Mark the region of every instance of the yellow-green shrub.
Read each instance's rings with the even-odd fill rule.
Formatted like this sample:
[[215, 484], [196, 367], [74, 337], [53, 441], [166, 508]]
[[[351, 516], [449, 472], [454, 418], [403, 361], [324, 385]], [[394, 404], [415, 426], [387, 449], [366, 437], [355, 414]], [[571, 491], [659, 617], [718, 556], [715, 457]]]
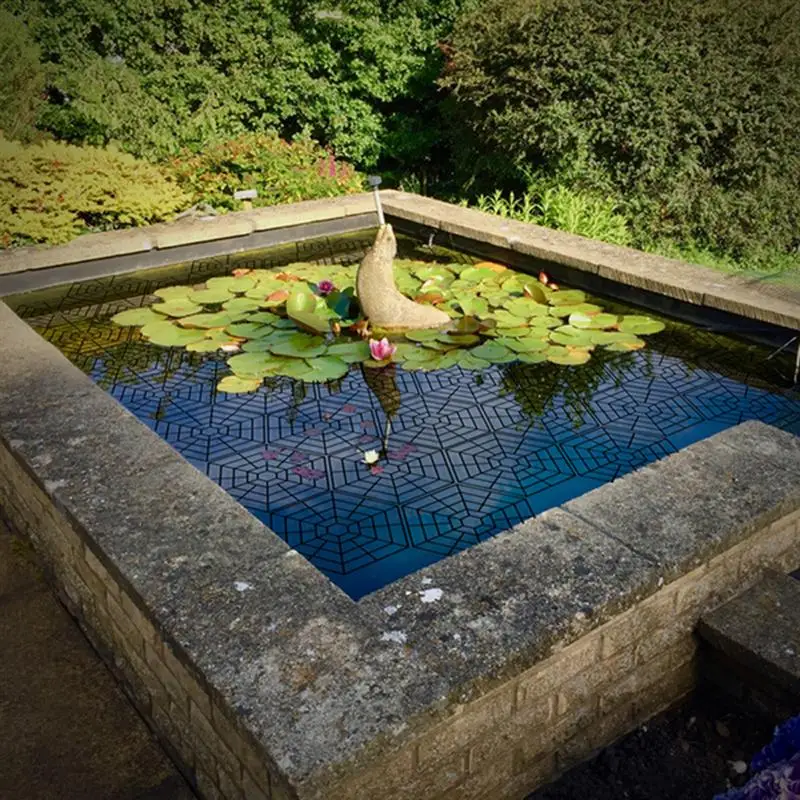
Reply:
[[57, 244], [65, 242], [84, 232], [122, 228], [165, 220], [190, 204], [190, 198], [158, 167], [116, 150], [77, 146], [56, 142], [26, 145], [0, 137], [0, 242], [4, 246], [37, 243]]

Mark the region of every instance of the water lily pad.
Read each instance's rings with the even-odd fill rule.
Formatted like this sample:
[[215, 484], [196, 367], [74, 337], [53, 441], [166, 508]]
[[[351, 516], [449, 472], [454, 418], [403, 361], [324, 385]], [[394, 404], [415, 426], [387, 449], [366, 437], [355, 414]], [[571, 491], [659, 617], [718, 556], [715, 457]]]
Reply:
[[258, 301], [244, 297], [234, 297], [223, 304], [223, 308], [228, 311], [233, 312], [244, 312], [255, 311], [259, 309], [260, 305]]
[[259, 338], [268, 334], [273, 330], [272, 326], [249, 322], [238, 322], [227, 326], [225, 330], [230, 334], [234, 336], [250, 339], [255, 338]]
[[220, 304], [232, 299], [232, 293], [223, 288], [218, 288], [214, 289], [203, 289], [194, 291], [187, 295], [187, 299], [200, 305]]
[[502, 282], [501, 287], [506, 294], [523, 294], [525, 283], [521, 277], [512, 277]]
[[544, 290], [540, 284], [532, 280], [531, 282], [525, 283], [523, 291], [526, 297], [528, 297], [541, 304], [547, 304], [548, 300], [548, 293]]
[[196, 342], [191, 342], [186, 345], [186, 350], [190, 352], [206, 353], [219, 351], [221, 345], [216, 341], [208, 339], [203, 339]]
[[190, 327], [207, 329], [222, 328], [235, 322], [237, 315], [233, 313], [224, 311], [212, 313], [202, 313], [180, 318], [180, 325], [184, 327]]
[[362, 340], [358, 341], [337, 342], [328, 347], [327, 352], [329, 356], [336, 357], [347, 363], [357, 363], [370, 358], [370, 351], [368, 342]]
[[454, 298], [464, 315], [471, 317], [481, 317], [486, 315], [489, 311], [489, 305], [487, 300], [481, 296], [459, 294]]
[[274, 343], [270, 349], [273, 354], [278, 355], [296, 358], [313, 358], [321, 355], [326, 352], [326, 346], [323, 337], [313, 336], [303, 333], [298, 333], [285, 340]]
[[459, 318], [454, 324], [449, 327], [449, 332], [457, 335], [477, 333], [481, 328], [483, 323], [474, 317], [465, 316]]
[[276, 308], [284, 304], [288, 299], [290, 295], [289, 291], [285, 289], [280, 289], [270, 293], [261, 299], [259, 301], [259, 308]]
[[617, 324], [618, 318], [615, 314], [601, 313], [590, 315], [581, 312], [570, 314], [568, 321], [570, 325], [577, 328], [586, 329], [595, 329], [600, 330], [613, 327]]
[[506, 310], [500, 309], [492, 312], [491, 316], [496, 322], [498, 327], [512, 328], [513, 327], [525, 327], [527, 322], [526, 318], [512, 314]]
[[293, 320], [285, 318], [280, 318], [271, 324], [274, 328], [281, 329], [296, 329], [296, 326]]
[[441, 332], [435, 329], [425, 329], [421, 330], [413, 330], [404, 332], [405, 337], [411, 341], [422, 342], [433, 341], [437, 339]]
[[455, 276], [449, 269], [443, 266], [419, 266], [412, 269], [414, 275], [422, 281], [433, 280], [438, 283], [442, 283], [452, 281]]
[[154, 304], [151, 308], [155, 311], [166, 316], [177, 318], [189, 316], [202, 311], [202, 307], [195, 304], [185, 299], [180, 299], [176, 298], [167, 300], [165, 302]]
[[331, 329], [330, 320], [326, 317], [313, 312], [298, 311], [290, 312], [291, 319], [300, 327], [305, 330], [315, 333], [328, 333]]
[[524, 327], [510, 327], [509, 328], [503, 327], [498, 328], [497, 330], [502, 336], [516, 338], [530, 335], [532, 329], [526, 326]]
[[423, 347], [417, 347], [414, 351], [410, 351], [404, 354], [404, 362], [417, 362], [421, 363], [430, 361], [438, 357], [438, 351], [431, 349], [427, 349]]
[[452, 334], [446, 333], [444, 334], [440, 334], [437, 341], [450, 345], [459, 346], [467, 346], [480, 343], [480, 337], [473, 334]]
[[550, 306], [548, 310], [549, 314], [553, 316], [564, 317], [568, 317], [574, 314], [585, 314], [589, 315], [601, 312], [601, 307], [588, 303], [577, 303], [574, 304]]
[[256, 281], [249, 277], [244, 276], [238, 277], [233, 276], [227, 277], [217, 277], [211, 278], [206, 281], [206, 289], [213, 290], [224, 290], [232, 294], [243, 294], [256, 286]]
[[490, 362], [482, 358], [475, 356], [472, 351], [462, 351], [461, 357], [459, 361], [459, 365], [462, 369], [474, 371], [484, 369], [491, 366]]
[[646, 316], [634, 315], [628, 315], [623, 317], [619, 323], [619, 331], [627, 333], [644, 335], [657, 333], [665, 329], [665, 324], [662, 322]]
[[523, 363], [530, 364], [542, 363], [547, 361], [548, 357], [545, 351], [536, 351], [532, 352], [522, 352], [518, 354], [518, 360]]
[[483, 280], [497, 280], [498, 274], [494, 270], [475, 266], [466, 269], [461, 272], [459, 276], [460, 280], [468, 281], [472, 283], [476, 283]]
[[188, 329], [179, 327], [171, 321], [158, 321], [149, 323], [142, 328], [141, 334], [152, 343], [160, 346], [171, 347], [185, 346], [192, 342], [202, 341], [205, 337], [205, 332], [201, 329]]
[[269, 374], [273, 374], [284, 362], [280, 359], [275, 359], [268, 353], [250, 352], [246, 352], [241, 354], [232, 356], [227, 362], [229, 367], [236, 375], [246, 377], [263, 377]]
[[586, 296], [584, 292], [579, 290], [558, 290], [550, 293], [548, 300], [549, 304], [554, 306], [575, 305], [585, 302]]
[[132, 308], [118, 313], [111, 317], [111, 321], [116, 324], [122, 326], [141, 326], [154, 322], [163, 321], [163, 317], [157, 314], [149, 307], [143, 307], [141, 308]]
[[272, 312], [264, 311], [259, 311], [249, 315], [246, 321], [251, 322], [272, 325], [282, 318]]
[[303, 380], [315, 382], [326, 382], [340, 379], [348, 373], [350, 367], [348, 363], [341, 359], [333, 356], [322, 356], [305, 360], [308, 370], [303, 376]]
[[262, 385], [263, 379], [259, 378], [247, 378], [231, 375], [221, 379], [217, 385], [217, 391], [231, 394], [240, 393], [247, 393], [255, 391]]
[[165, 300], [178, 300], [186, 298], [193, 290], [191, 286], [174, 286], [170, 287], [165, 287], [158, 289], [153, 292], [154, 295]]
[[550, 333], [549, 340], [556, 344], [575, 347], [590, 348], [594, 346], [591, 331], [578, 329], [571, 326], [563, 326]]
[[286, 301], [286, 311], [288, 315], [297, 312], [313, 312], [316, 308], [317, 302], [317, 298], [306, 284], [302, 284], [293, 289]]
[[565, 366], [575, 366], [587, 363], [591, 357], [590, 353], [586, 350], [567, 347], [560, 347], [556, 348], [551, 346], [546, 353], [546, 357], [549, 362]]
[[516, 357], [515, 353], [508, 348], [494, 341], [488, 341], [468, 351], [476, 358], [480, 358], [492, 363], [504, 363], [514, 360]]
[[547, 340], [540, 338], [527, 337], [516, 339], [500, 339], [494, 340], [498, 343], [517, 353], [527, 353], [547, 350], [550, 345]]
[[527, 319], [534, 317], [544, 316], [548, 314], [548, 306], [540, 304], [536, 300], [529, 298], [516, 298], [508, 300], [504, 305], [510, 314]]

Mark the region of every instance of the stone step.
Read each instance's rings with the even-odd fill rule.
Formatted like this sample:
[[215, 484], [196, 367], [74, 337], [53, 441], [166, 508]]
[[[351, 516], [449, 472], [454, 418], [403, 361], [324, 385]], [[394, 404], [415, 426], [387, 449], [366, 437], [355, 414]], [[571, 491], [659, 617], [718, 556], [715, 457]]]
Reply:
[[796, 714], [800, 708], [800, 581], [778, 572], [768, 571], [761, 580], [745, 592], [700, 619], [697, 631], [703, 643], [701, 650], [702, 666], [701, 673], [706, 681], [721, 688], [739, 700], [767, 713], [785, 716]]

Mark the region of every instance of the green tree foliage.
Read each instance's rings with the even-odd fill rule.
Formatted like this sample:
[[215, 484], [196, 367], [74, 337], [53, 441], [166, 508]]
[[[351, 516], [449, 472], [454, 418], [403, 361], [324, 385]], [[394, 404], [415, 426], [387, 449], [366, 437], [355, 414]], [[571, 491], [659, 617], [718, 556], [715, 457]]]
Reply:
[[76, 146], [52, 141], [29, 145], [12, 142], [0, 136], [0, 245], [5, 246], [39, 243], [59, 244], [87, 231], [107, 230], [151, 223], [167, 219], [189, 203], [189, 197], [156, 166], [115, 150]]
[[36, 137], [35, 126], [40, 109], [44, 101], [45, 75], [39, 59], [39, 51], [27, 27], [21, 20], [0, 8], [0, 131], [10, 138], [26, 141]]
[[797, 189], [800, 183], [800, 7], [792, 0], [716, 0], [700, 3], [690, 0], [511, 0], [494, 0], [458, 22], [442, 84], [452, 92], [448, 115], [453, 145], [466, 179], [496, 186], [500, 175], [525, 187], [525, 175], [618, 199], [640, 245], [669, 239], [756, 260], [770, 250], [788, 252], [800, 245], [800, 216]]
[[234, 192], [241, 189], [256, 189], [259, 195], [253, 202], [254, 206], [265, 206], [363, 191], [363, 181], [348, 163], [337, 160], [313, 141], [300, 139], [291, 144], [273, 134], [245, 134], [233, 140], [211, 145], [198, 154], [186, 153], [170, 161], [168, 166], [182, 188], [191, 194], [195, 203], [204, 202], [221, 209], [237, 210], [242, 207], [241, 201], [234, 200]]
[[46, 128], [63, 139], [99, 144], [115, 141], [138, 156], [161, 157], [241, 133], [276, 131], [288, 139], [303, 133], [333, 147], [338, 154], [365, 165], [374, 163], [381, 153], [402, 164], [421, 157], [433, 137], [418, 137], [414, 119], [420, 109], [434, 109], [435, 78], [442, 60], [436, 41], [449, 31], [457, 11], [470, 0], [340, 0], [329, 3], [307, 0], [168, 0], [5, 0], [5, 5], [28, 22], [40, 47], [49, 76], [50, 100], [42, 121]]

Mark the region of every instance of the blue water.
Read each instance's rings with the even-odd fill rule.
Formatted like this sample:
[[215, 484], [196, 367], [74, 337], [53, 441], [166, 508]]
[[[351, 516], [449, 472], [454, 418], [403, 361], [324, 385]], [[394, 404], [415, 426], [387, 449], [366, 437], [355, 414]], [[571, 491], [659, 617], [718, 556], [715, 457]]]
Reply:
[[[31, 323], [122, 404], [356, 599], [428, 564], [484, 540], [532, 516], [744, 420], [758, 419], [800, 435], [800, 393], [787, 389], [790, 366], [785, 359], [765, 360], [770, 351], [676, 324], [649, 340], [648, 350], [624, 354], [596, 354], [587, 366], [568, 368], [552, 365], [497, 365], [479, 375], [454, 368], [429, 374], [393, 368], [367, 383], [358, 366], [337, 387], [279, 379], [248, 396], [216, 394], [214, 387], [227, 370], [222, 359], [155, 347], [132, 339], [131, 330], [108, 325], [108, 311], [95, 302], [55, 313], [57, 306], [21, 308]], [[374, 470], [362, 463], [362, 451], [380, 448], [387, 431], [386, 407], [393, 411], [388, 436], [388, 458]]]

